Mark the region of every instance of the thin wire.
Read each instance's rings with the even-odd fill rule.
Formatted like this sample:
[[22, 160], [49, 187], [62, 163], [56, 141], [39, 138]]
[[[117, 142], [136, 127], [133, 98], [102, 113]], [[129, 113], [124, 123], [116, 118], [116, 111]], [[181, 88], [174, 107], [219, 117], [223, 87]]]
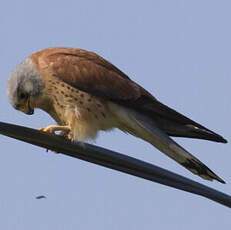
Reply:
[[231, 196], [189, 179], [154, 165], [123, 154], [93, 145], [85, 143], [73, 143], [62, 138], [56, 135], [48, 135], [37, 130], [8, 123], [0, 122], [0, 134], [7, 136], [41, 147], [76, 158], [83, 160], [109, 168], [152, 181], [181, 190], [202, 196], [228, 207], [231, 208]]

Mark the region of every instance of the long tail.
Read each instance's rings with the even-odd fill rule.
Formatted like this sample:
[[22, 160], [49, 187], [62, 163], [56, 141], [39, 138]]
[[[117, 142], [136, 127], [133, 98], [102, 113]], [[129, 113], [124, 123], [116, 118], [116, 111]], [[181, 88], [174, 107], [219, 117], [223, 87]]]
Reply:
[[158, 128], [153, 120], [146, 116], [134, 111], [128, 110], [127, 113], [128, 117], [127, 119], [127, 123], [122, 129], [131, 134], [147, 141], [150, 143], [162, 152], [174, 160], [193, 173], [203, 178], [204, 179], [212, 181], [212, 180], [216, 180], [222, 183], [226, 183], [224, 181], [205, 165], [195, 157], [169, 137], [165, 132]]

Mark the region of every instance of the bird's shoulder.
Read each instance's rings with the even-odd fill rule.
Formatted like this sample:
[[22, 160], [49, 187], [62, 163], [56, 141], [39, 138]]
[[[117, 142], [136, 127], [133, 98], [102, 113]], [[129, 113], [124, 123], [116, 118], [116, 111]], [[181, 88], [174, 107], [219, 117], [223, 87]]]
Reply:
[[103, 68], [109, 72], [113, 72], [117, 74], [121, 77], [126, 79], [131, 80], [127, 75], [118, 68], [102, 57], [96, 53], [94, 52], [78, 48], [70, 48], [58, 47], [56, 48], [48, 48], [38, 51], [34, 53], [30, 56], [34, 63], [40, 68], [44, 68], [50, 65], [53, 65], [53, 68], [58, 68], [77, 67], [82, 68], [80, 67]]
[[100, 97], [105, 97], [114, 100], [135, 100], [147, 93], [143, 88], [133, 81], [124, 73], [119, 69], [108, 61], [97, 54], [93, 52], [77, 48], [48, 48], [32, 54], [31, 57], [40, 72], [47, 71], [55, 77], [74, 87]]

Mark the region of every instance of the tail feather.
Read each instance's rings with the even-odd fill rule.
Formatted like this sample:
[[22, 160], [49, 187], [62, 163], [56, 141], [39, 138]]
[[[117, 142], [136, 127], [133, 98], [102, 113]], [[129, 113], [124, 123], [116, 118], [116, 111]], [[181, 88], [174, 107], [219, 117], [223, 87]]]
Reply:
[[134, 111], [129, 110], [130, 125], [127, 126], [126, 131], [127, 131], [134, 135], [147, 141], [174, 160], [193, 173], [207, 180], [216, 180], [222, 183], [226, 183], [224, 181], [205, 165], [195, 157], [169, 137], [165, 132], [158, 128], [158, 127], [153, 120], [146, 116], [141, 114]]

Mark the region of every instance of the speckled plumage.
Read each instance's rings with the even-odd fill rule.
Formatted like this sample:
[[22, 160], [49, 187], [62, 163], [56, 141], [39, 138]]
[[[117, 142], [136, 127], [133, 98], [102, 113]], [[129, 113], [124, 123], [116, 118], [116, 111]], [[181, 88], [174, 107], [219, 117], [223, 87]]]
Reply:
[[51, 98], [53, 106], [52, 114], [57, 123], [61, 125], [70, 125], [72, 128], [72, 134], [74, 140], [82, 141], [88, 139], [95, 139], [99, 130], [110, 130], [116, 126], [115, 122], [117, 121], [109, 109], [108, 102], [103, 99], [98, 98], [83, 91], [74, 88], [65, 83], [55, 79], [50, 78], [47, 82], [45, 86], [45, 91], [47, 95]]
[[215, 179], [223, 183], [225, 182], [206, 166], [191, 154], [174, 141], [169, 136], [187, 137], [203, 139], [226, 143], [227, 141], [219, 135], [161, 103], [147, 91], [129, 78], [129, 77], [116, 67], [95, 53], [80, 49], [70, 48], [49, 48], [34, 53], [27, 58], [18, 66], [12, 74], [8, 84], [8, 95], [11, 103], [15, 108], [28, 114], [33, 114], [35, 108], [39, 108], [47, 112], [59, 123], [41, 130], [48, 132], [62, 131], [64, 136], [76, 141], [82, 141], [88, 139], [94, 139], [100, 130], [110, 130], [114, 128], [118, 128], [148, 142], [192, 172], [207, 180], [211, 180]]

